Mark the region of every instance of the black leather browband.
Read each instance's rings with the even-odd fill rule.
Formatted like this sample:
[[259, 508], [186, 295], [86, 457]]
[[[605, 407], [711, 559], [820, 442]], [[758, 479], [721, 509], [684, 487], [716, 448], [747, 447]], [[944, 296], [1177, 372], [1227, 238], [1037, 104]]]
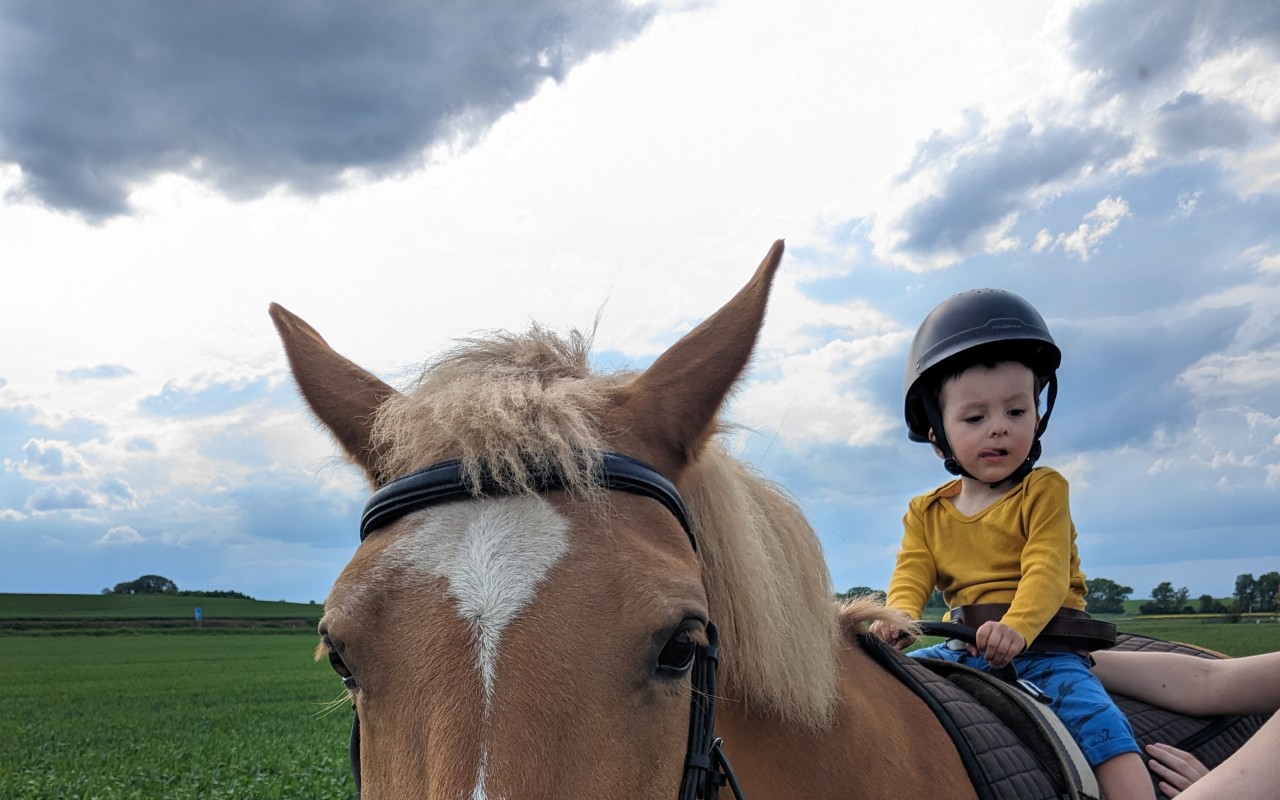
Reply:
[[[365, 505], [360, 524], [361, 542], [372, 532], [393, 522], [406, 514], [443, 502], [489, 495], [508, 494], [490, 474], [483, 477], [478, 492], [473, 492], [464, 479], [459, 459], [450, 459], [402, 476], [388, 483], [376, 491]], [[619, 453], [608, 452], [601, 455], [596, 481], [603, 488], [631, 493], [657, 500], [679, 521], [696, 551], [697, 547], [687, 509], [674, 484], [655, 469], [638, 460]], [[564, 477], [558, 472], [532, 470], [533, 488], [539, 492], [565, 488]]]

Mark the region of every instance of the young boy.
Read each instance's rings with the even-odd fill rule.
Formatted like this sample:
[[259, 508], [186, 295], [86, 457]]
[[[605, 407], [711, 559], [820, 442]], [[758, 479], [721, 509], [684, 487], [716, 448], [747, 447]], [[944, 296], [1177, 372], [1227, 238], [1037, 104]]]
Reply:
[[[983, 669], [1014, 664], [1019, 675], [1050, 695], [1051, 706], [1079, 743], [1107, 799], [1154, 798], [1154, 789], [1129, 724], [1091, 672], [1088, 652], [1106, 641], [1106, 627], [1085, 615], [1085, 589], [1070, 515], [1067, 481], [1053, 469], [1034, 467], [1056, 394], [1056, 372], [1061, 356], [1040, 314], [1027, 302], [1013, 293], [986, 289], [961, 293], [941, 303], [923, 322], [914, 339], [907, 364], [905, 414], [911, 439], [930, 442], [956, 480], [912, 500], [904, 519], [904, 534], [886, 603], [918, 619], [935, 586], [942, 591], [953, 620], [976, 628], [976, 648], [953, 640], [911, 654], [920, 657], [943, 658]], [[872, 632], [901, 649], [913, 639], [882, 622]], [[1039, 415], [1039, 396], [1047, 388], [1044, 416]]]

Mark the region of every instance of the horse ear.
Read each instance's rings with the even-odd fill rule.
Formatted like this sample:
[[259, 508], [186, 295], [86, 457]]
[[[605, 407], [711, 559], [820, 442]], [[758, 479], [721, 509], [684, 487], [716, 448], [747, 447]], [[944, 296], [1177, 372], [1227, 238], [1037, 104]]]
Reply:
[[314, 414], [330, 431], [352, 461], [362, 468], [377, 483], [381, 483], [378, 474], [381, 453], [372, 441], [371, 428], [377, 409], [396, 393], [394, 389], [370, 373], [334, 351], [313, 327], [278, 304], [272, 302], [269, 312], [282, 340], [292, 373], [304, 399]]
[[665, 445], [666, 453], [657, 453], [654, 466], [675, 473], [694, 460], [714, 430], [715, 418], [725, 399], [747, 367], [764, 320], [770, 289], [784, 250], [784, 241], [778, 240], [773, 245], [750, 280], [730, 301], [665, 352], [640, 376], [626, 388], [622, 403], [636, 428], [644, 431], [647, 440]]

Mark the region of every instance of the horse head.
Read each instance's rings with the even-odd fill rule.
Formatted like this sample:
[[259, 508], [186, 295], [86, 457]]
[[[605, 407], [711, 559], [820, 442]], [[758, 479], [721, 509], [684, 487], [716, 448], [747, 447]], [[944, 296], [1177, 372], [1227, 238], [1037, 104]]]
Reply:
[[[364, 538], [326, 600], [320, 645], [351, 691], [360, 726], [359, 770], [364, 797], [549, 798], [568, 795], [671, 799], [680, 784], [689, 729], [692, 655], [707, 642], [709, 620], [721, 624], [727, 648], [761, 654], [726, 664], [723, 695], [746, 705], [800, 717], [799, 725], [819, 726], [831, 714], [836, 626], [819, 546], [794, 506], [730, 458], [713, 440], [719, 409], [750, 361], [783, 249], [778, 241], [739, 293], [641, 372], [600, 375], [589, 369], [584, 336], [556, 337], [536, 325], [529, 333], [468, 340], [430, 364], [415, 385], [402, 393], [335, 352], [313, 328], [277, 304], [270, 310], [305, 402], [374, 489], [399, 495], [399, 478], [442, 463], [460, 490], [441, 500], [392, 513]], [[612, 454], [647, 465], [690, 501], [697, 550], [673, 507], [652, 492], [613, 491], [604, 479]], [[769, 560], [782, 545], [771, 532], [780, 516], [798, 528], [801, 556]], [[784, 651], [809, 644], [821, 655], [797, 665]], [[743, 529], [732, 549], [716, 529], [729, 523]]]

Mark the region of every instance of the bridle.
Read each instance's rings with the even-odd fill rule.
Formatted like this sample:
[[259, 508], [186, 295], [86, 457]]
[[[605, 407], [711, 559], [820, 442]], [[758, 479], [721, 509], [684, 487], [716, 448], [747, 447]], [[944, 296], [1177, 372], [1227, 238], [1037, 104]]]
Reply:
[[[678, 800], [716, 800], [720, 786], [728, 786], [737, 800], [745, 800], [737, 778], [723, 751], [723, 741], [714, 734], [716, 699], [716, 671], [718, 660], [718, 630], [709, 620], [705, 630], [707, 642], [696, 647], [691, 673], [692, 693], [686, 756]], [[360, 526], [360, 540], [405, 515], [441, 503], [480, 496], [510, 493], [491, 475], [484, 475], [474, 490], [465, 478], [459, 460], [453, 458], [400, 477], [379, 488], [365, 504]], [[674, 484], [657, 470], [638, 460], [619, 453], [604, 452], [592, 473], [601, 488], [635, 494], [658, 501], [677, 519], [696, 552], [697, 544], [686, 506]], [[530, 469], [533, 488], [540, 492], [566, 488], [564, 477], [556, 470]], [[351, 765], [359, 799], [360, 793], [360, 731], [358, 714], [353, 719], [350, 747]], [[343, 681], [351, 689], [355, 680], [348, 678]]]

